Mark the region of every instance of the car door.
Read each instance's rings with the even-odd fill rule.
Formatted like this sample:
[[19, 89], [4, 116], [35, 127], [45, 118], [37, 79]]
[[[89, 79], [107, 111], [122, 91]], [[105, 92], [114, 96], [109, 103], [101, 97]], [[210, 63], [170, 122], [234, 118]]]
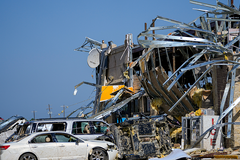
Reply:
[[31, 151], [39, 157], [39, 160], [49, 160], [47, 159], [57, 160], [58, 158], [58, 151], [56, 146], [56, 142], [54, 142], [51, 134], [48, 134], [44, 133], [46, 134], [41, 134], [36, 136], [32, 139], [30, 140], [29, 144]]
[[87, 155], [87, 143], [86, 143], [83, 141], [66, 133], [55, 133], [55, 138], [57, 142], [56, 144], [57, 146], [58, 151], [59, 159], [77, 159], [79, 160], [86, 159]]

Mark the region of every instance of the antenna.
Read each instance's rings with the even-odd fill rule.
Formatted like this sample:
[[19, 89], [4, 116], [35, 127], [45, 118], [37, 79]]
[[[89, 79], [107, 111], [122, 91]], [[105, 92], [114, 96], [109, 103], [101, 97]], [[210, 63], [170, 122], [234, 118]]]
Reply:
[[97, 48], [93, 48], [89, 53], [89, 55], [87, 59], [87, 64], [88, 62], [89, 67], [94, 68], [95, 68], [100, 64], [99, 57], [100, 59], [100, 54]]
[[82, 46], [75, 49], [74, 50], [74, 51], [89, 52], [90, 50], [90, 49], [99, 47], [99, 49], [102, 44], [102, 43], [99, 42], [90, 38], [86, 37], [85, 41]]

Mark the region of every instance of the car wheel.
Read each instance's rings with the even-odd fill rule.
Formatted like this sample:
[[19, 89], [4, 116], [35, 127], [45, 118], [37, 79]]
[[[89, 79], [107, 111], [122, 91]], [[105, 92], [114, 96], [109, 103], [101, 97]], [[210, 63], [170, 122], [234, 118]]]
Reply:
[[19, 159], [20, 160], [37, 160], [36, 156], [30, 153], [26, 153], [22, 155]]
[[93, 153], [90, 155], [90, 160], [107, 160], [107, 154], [101, 149], [95, 149], [91, 152]]

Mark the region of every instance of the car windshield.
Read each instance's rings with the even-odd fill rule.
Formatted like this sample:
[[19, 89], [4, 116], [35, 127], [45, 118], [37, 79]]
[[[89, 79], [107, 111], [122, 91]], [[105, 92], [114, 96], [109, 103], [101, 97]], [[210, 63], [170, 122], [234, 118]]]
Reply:
[[14, 116], [12, 117], [11, 117], [8, 119], [4, 121], [0, 124], [0, 131], [2, 129], [9, 124], [14, 121], [20, 118]]

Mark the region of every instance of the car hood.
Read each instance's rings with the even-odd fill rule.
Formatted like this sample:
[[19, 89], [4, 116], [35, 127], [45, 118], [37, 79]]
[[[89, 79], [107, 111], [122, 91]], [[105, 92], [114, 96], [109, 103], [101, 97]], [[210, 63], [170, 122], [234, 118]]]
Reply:
[[96, 147], [96, 145], [106, 148], [109, 146], [107, 145], [114, 146], [116, 145], [112, 143], [107, 141], [93, 140], [84, 141], [90, 145], [95, 145]]

